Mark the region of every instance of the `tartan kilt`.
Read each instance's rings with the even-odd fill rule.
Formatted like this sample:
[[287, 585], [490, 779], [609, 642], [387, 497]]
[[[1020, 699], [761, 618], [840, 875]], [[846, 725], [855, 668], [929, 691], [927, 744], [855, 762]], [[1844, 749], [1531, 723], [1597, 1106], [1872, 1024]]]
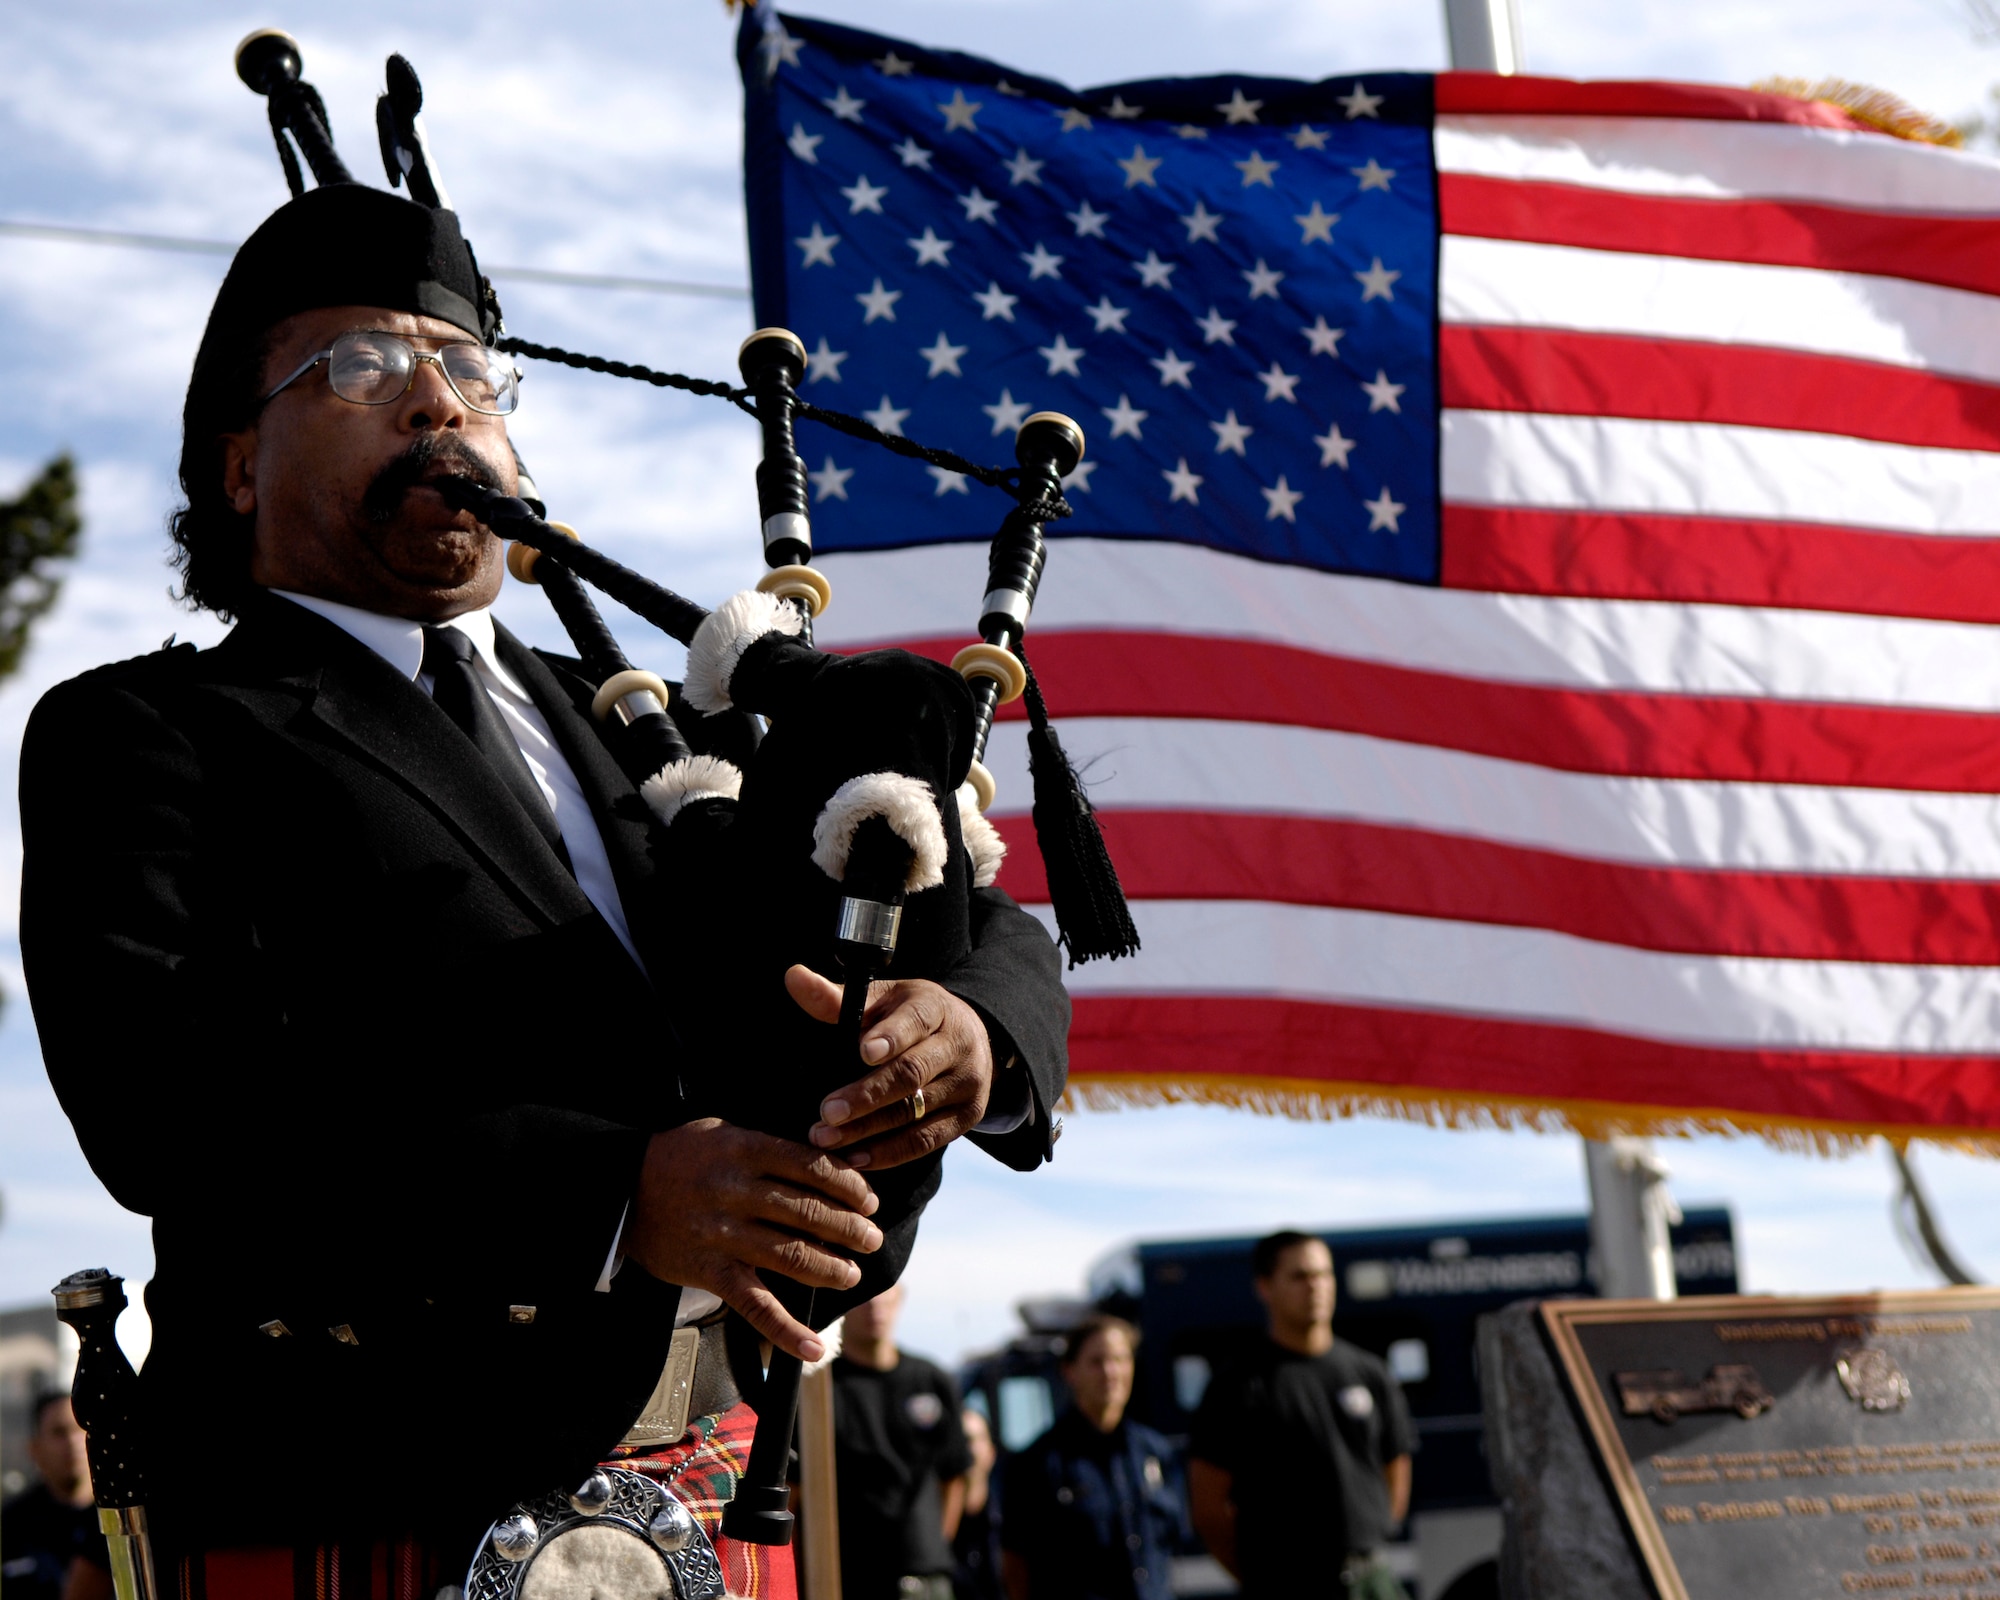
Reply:
[[[176, 1600], [438, 1600], [441, 1589], [462, 1584], [471, 1552], [446, 1552], [417, 1538], [403, 1538], [325, 1544], [212, 1550], [174, 1560], [162, 1574], [162, 1587]], [[749, 1600], [799, 1600], [791, 1548], [748, 1544], [722, 1535], [721, 1516], [747, 1466], [757, 1418], [747, 1403], [740, 1403], [725, 1412], [696, 1419], [679, 1443], [662, 1449], [619, 1450], [605, 1464], [669, 1483], [714, 1544], [728, 1593]]]

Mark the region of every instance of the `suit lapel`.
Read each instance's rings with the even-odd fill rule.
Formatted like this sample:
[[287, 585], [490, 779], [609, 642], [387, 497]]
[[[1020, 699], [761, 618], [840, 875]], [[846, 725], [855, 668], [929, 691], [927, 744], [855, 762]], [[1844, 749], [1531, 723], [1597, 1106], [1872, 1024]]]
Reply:
[[300, 714], [386, 771], [448, 826], [551, 925], [559, 926], [595, 912], [573, 878], [460, 729], [415, 685], [339, 627], [278, 597], [269, 597], [247, 613], [225, 646], [248, 671], [253, 687], [269, 684], [298, 697]]
[[496, 622], [496, 654], [540, 707], [586, 798], [603, 840], [628, 924], [656, 979], [665, 969], [671, 929], [659, 910], [658, 864], [653, 851], [655, 822], [632, 781], [612, 756], [590, 714], [591, 686], [573, 674], [560, 673]]

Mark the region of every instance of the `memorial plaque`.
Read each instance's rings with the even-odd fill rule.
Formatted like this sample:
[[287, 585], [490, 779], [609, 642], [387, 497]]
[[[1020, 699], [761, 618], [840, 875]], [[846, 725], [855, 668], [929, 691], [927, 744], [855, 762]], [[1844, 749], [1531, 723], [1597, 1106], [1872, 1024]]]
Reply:
[[1669, 1302], [1576, 1300], [1543, 1303], [1541, 1314], [1654, 1585], [1664, 1600], [1805, 1600], [1809, 1597], [1918, 1595], [1928, 1600], [2000, 1600], [2000, 1290], [1954, 1289], [1837, 1297], [1702, 1297]]

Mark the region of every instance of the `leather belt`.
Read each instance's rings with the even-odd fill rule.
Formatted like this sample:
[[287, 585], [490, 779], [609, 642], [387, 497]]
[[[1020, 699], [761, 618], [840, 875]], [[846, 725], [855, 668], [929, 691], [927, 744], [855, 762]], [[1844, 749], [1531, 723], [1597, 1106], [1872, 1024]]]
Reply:
[[675, 1330], [659, 1381], [637, 1421], [629, 1428], [620, 1445], [627, 1448], [659, 1448], [679, 1442], [693, 1418], [725, 1412], [744, 1398], [732, 1373], [725, 1343], [726, 1313], [720, 1313], [702, 1324]]

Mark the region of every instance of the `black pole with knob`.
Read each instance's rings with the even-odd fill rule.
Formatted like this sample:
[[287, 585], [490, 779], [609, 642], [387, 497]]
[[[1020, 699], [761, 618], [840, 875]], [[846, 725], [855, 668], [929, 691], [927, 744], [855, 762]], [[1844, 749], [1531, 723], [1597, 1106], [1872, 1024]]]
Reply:
[[81, 1346], [71, 1399], [77, 1422], [86, 1432], [89, 1464], [99, 1524], [109, 1546], [114, 1587], [118, 1600], [158, 1600], [159, 1589], [145, 1517], [146, 1475], [138, 1424], [137, 1375], [116, 1339], [116, 1320], [128, 1303], [121, 1278], [100, 1267], [72, 1273], [53, 1289], [58, 1318], [76, 1332]]

